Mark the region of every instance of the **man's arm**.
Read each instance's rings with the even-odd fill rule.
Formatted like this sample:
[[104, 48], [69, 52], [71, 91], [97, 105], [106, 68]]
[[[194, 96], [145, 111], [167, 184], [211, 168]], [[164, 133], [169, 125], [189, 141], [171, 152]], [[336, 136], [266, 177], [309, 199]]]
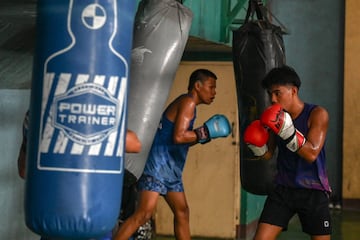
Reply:
[[25, 114], [22, 127], [22, 141], [19, 152], [18, 159], [18, 173], [20, 177], [24, 179], [25, 178], [26, 168], [26, 156], [27, 146], [27, 142], [29, 119], [29, 109]]
[[273, 104], [266, 109], [261, 116], [260, 119], [263, 124], [268, 127], [276, 134], [286, 142], [286, 146], [289, 150], [298, 154], [308, 162], [311, 163], [316, 159], [322, 148], [325, 142], [329, 119], [327, 111], [323, 108], [319, 106], [313, 109], [307, 122], [309, 130], [306, 136], [297, 129], [295, 127], [291, 118], [290, 114], [283, 110], [280, 104]]
[[135, 132], [131, 131], [132, 130], [127, 130], [125, 146], [125, 151], [128, 153], [139, 153], [141, 150], [142, 145]]
[[19, 152], [18, 159], [18, 172], [19, 176], [23, 179], [25, 178], [26, 164], [26, 145], [27, 143], [26, 138], [23, 138]]
[[186, 97], [181, 100], [180, 101], [177, 106], [176, 116], [174, 118], [174, 132], [173, 136], [174, 142], [178, 144], [187, 143], [196, 143], [197, 141], [197, 136], [194, 131], [189, 131], [188, 129], [190, 125], [190, 123], [194, 116], [194, 113], [196, 105], [194, 101], [189, 97]]
[[316, 159], [324, 145], [327, 133], [329, 120], [328, 112], [322, 107], [318, 106], [312, 111], [308, 122], [309, 128], [308, 134], [307, 134], [305, 143], [297, 152], [300, 156], [310, 163], [316, 160]]
[[273, 156], [277, 146], [276, 147], [275, 137], [274, 133], [270, 132], [269, 135], [269, 139], [267, 143], [268, 149], [266, 153], [261, 157], [261, 159], [268, 160], [272, 159]]

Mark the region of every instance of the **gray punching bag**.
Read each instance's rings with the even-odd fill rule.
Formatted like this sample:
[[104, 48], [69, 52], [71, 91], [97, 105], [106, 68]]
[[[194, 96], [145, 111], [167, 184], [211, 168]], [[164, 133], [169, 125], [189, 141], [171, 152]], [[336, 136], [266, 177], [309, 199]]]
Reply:
[[[285, 51], [282, 36], [282, 32], [281, 28], [270, 23], [266, 16], [265, 9], [260, 0], [250, 0], [245, 23], [238, 29], [233, 32], [233, 59], [236, 82], [239, 112], [240, 132], [240, 145], [241, 149], [240, 154], [240, 171], [242, 187], [253, 194], [266, 195], [270, 192], [273, 186], [273, 178], [276, 173], [276, 153], [271, 160], [256, 159], [250, 150], [243, 141], [242, 134], [248, 125], [253, 121], [259, 118], [261, 114], [270, 103], [269, 98], [265, 90], [261, 87], [261, 82], [269, 70], [275, 67], [285, 64]], [[250, 19], [256, 12], [257, 20]]]
[[191, 10], [175, 0], [143, 0], [139, 4], [135, 19], [131, 65], [130, 74], [130, 85], [128, 99], [128, 129], [135, 131], [142, 143], [142, 149], [141, 153], [126, 155], [125, 164], [126, 171], [124, 181], [130, 184], [138, 179], [142, 174], [152, 142], [168, 97], [175, 75], [186, 45], [193, 16]]

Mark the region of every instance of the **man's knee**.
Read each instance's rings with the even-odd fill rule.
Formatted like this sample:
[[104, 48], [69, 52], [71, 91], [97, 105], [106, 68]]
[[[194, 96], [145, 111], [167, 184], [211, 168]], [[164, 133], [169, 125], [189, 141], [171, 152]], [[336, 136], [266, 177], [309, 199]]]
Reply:
[[149, 221], [150, 220], [152, 216], [152, 212], [148, 211], [139, 211], [134, 215], [135, 221], [139, 224], [137, 225], [142, 225]]

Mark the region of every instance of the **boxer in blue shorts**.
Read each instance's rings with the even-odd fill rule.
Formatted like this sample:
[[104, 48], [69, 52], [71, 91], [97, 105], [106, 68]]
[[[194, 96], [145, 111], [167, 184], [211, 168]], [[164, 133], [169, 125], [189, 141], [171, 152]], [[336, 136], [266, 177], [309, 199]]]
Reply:
[[295, 70], [288, 66], [282, 66], [271, 70], [262, 81], [262, 86], [267, 90], [272, 104], [261, 114], [260, 118], [249, 125], [244, 132], [244, 140], [255, 155], [263, 159], [271, 159], [277, 146], [278, 151], [277, 160], [277, 173], [275, 177], [275, 190], [268, 195], [262, 212], [254, 240], [273, 240], [286, 228], [290, 219], [297, 213], [304, 232], [310, 235], [312, 240], [329, 240], [332, 229], [329, 206], [329, 195], [331, 191], [329, 184], [326, 167], [325, 142], [328, 126], [329, 118], [327, 110], [320, 106], [304, 102], [299, 97], [298, 93], [301, 82]]
[[228, 136], [230, 132], [230, 126], [226, 117], [222, 115], [216, 115], [212, 117], [200, 127], [193, 130], [193, 126], [196, 116], [196, 106], [200, 104], [211, 104], [215, 97], [216, 80], [217, 78], [214, 73], [206, 69], [197, 69], [190, 76], [188, 88], [188, 92], [181, 95], [171, 102], [162, 115], [160, 123], [153, 141], [152, 146], [143, 173], [138, 182], [138, 188], [140, 192], [139, 202], [134, 214], [127, 219], [120, 227], [114, 239], [117, 240], [127, 240], [136, 230], [140, 226], [150, 219], [156, 206], [159, 195], [163, 195], [174, 215], [174, 229], [176, 239], [190, 239], [189, 216], [189, 210], [184, 191], [182, 179], [182, 174], [186, 159], [189, 147], [197, 143], [206, 143], [215, 138]]

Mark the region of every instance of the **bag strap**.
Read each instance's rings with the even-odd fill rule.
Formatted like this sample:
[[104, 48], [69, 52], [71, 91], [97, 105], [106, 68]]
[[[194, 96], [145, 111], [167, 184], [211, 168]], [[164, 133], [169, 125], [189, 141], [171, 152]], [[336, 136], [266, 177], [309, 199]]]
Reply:
[[249, 6], [247, 10], [247, 12], [244, 23], [248, 23], [249, 19], [254, 17], [255, 11], [256, 13], [258, 21], [259, 20], [261, 20], [267, 23], [271, 24], [267, 16], [270, 15], [273, 19], [277, 20], [276, 21], [280, 26], [281, 30], [283, 34], [290, 34], [290, 32], [274, 15], [263, 5], [262, 0], [249, 0]]
[[251, 15], [252, 19], [253, 18], [255, 11], [256, 13], [258, 21], [259, 20], [264, 20], [268, 22], [268, 20], [266, 16], [266, 13], [264, 9], [265, 8], [262, 2], [262, 0], [249, 0], [249, 5], [247, 11], [246, 17], [245, 18], [245, 22], [243, 23], [247, 23], [249, 20]]

